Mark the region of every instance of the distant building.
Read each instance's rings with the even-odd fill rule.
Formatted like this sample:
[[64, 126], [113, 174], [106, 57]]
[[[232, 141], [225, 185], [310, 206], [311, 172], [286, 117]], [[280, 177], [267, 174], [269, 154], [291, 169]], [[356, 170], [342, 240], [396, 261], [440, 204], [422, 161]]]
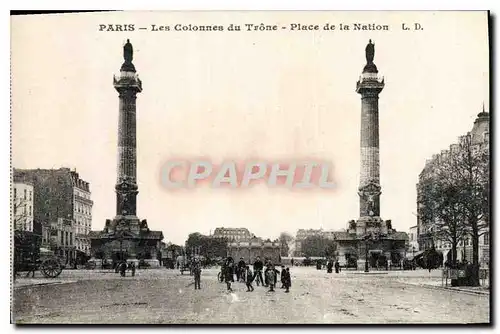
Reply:
[[419, 251], [418, 238], [418, 225], [416, 225], [411, 227], [410, 227], [408, 235], [409, 239], [408, 242], [408, 251], [411, 252], [417, 252]]
[[14, 229], [33, 232], [34, 227], [33, 220], [33, 195], [34, 189], [32, 183], [27, 180], [23, 180], [17, 177], [14, 181], [12, 189], [13, 189], [12, 197], [13, 213], [13, 225]]
[[67, 168], [57, 169], [14, 169], [14, 179], [33, 184], [33, 220], [42, 226], [42, 245], [54, 251], [58, 255], [66, 258], [68, 263], [77, 258], [77, 251], [88, 255], [90, 251], [90, 245], [88, 237], [92, 224], [92, 209], [93, 203], [88, 182], [81, 179], [78, 173]]
[[263, 261], [269, 259], [272, 263], [276, 264], [280, 263], [281, 258], [280, 257], [281, 245], [279, 241], [262, 240], [263, 239], [255, 237], [240, 241], [228, 242], [228, 256], [231, 256], [237, 263], [241, 257], [247, 263], [253, 263], [259, 256]]
[[[427, 160], [424, 167], [419, 176], [419, 182], [417, 185], [417, 241], [421, 251], [434, 247], [437, 250], [442, 252], [446, 259], [451, 259], [451, 242], [440, 240], [436, 237], [439, 233], [436, 218], [424, 220], [422, 212], [425, 208], [421, 198], [424, 193], [424, 185], [426, 180], [434, 175], [435, 172], [444, 161], [450, 157], [449, 153], [459, 149], [459, 144], [455, 143], [450, 145], [449, 150], [443, 150], [439, 153], [435, 154], [431, 158]], [[473, 150], [484, 148], [489, 149], [489, 136], [490, 118], [488, 113], [484, 111], [478, 114], [471, 130], [464, 136], [459, 137], [459, 141], [470, 138]], [[489, 226], [480, 232], [479, 243], [479, 262], [484, 264], [489, 263], [490, 241]], [[466, 235], [458, 242], [457, 249], [457, 260], [466, 260], [472, 263], [472, 241], [470, 237]]]
[[251, 238], [252, 236], [248, 229], [246, 228], [229, 228], [219, 227], [217, 228], [216, 228], [213, 235], [211, 236], [214, 238], [227, 238], [229, 242], [234, 241], [238, 241], [247, 240]]

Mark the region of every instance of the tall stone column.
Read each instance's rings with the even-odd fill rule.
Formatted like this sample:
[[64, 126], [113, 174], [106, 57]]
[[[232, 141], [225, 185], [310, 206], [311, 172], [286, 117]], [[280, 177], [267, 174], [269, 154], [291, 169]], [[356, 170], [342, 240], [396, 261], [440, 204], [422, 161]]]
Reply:
[[136, 73], [135, 67], [132, 62], [133, 58], [133, 48], [128, 39], [124, 47], [124, 62], [120, 70], [120, 75], [114, 77], [114, 86], [119, 94], [119, 113], [118, 136], [118, 151], [117, 182], [115, 188], [117, 196], [116, 209], [117, 216], [132, 216], [136, 217], [136, 199], [138, 192], [138, 188], [136, 178], [137, 158], [136, 153], [136, 94], [142, 91], [142, 84]]
[[355, 91], [361, 95], [361, 122], [360, 161], [361, 168], [360, 173], [359, 195], [360, 197], [360, 218], [380, 217], [380, 196], [381, 192], [380, 181], [379, 139], [378, 97], [384, 86], [383, 78], [378, 77], [378, 71], [376, 66], [373, 62], [374, 54], [374, 44], [370, 41], [366, 48], [366, 55], [367, 63], [359, 80]]

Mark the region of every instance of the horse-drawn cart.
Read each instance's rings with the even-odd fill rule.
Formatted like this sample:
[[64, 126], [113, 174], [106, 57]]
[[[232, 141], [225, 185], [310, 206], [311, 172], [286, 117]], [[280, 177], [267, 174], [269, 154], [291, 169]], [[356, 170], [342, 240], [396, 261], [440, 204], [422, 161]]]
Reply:
[[59, 259], [51, 251], [40, 247], [41, 245], [41, 236], [27, 231], [15, 231], [14, 236], [14, 276], [20, 272], [27, 271], [27, 276], [31, 273], [33, 273], [38, 270], [47, 278], [55, 278], [60, 275], [64, 267]]

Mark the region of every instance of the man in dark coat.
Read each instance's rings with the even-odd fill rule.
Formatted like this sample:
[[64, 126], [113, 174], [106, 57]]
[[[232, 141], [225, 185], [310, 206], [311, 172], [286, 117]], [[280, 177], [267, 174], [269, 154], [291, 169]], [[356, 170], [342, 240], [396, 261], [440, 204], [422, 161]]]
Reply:
[[327, 273], [332, 273], [333, 269], [333, 262], [332, 260], [328, 260], [327, 267]]
[[253, 277], [254, 277], [252, 272], [249, 266], [247, 265], [245, 269], [246, 269], [246, 280], [247, 292], [251, 292], [255, 290], [254, 289], [252, 285]]
[[237, 270], [236, 275], [237, 273], [237, 281], [245, 281], [245, 272], [246, 264], [243, 258], [244, 257], [241, 257], [239, 262], [238, 263]]
[[262, 274], [263, 268], [263, 263], [260, 258], [261, 257], [257, 257], [256, 260], [253, 265], [254, 273], [254, 279], [258, 276], [261, 284], [264, 284], [263, 273]]
[[225, 281], [227, 285], [227, 291], [232, 292], [231, 283], [234, 282], [234, 275], [233, 273], [234, 265], [232, 261], [232, 259], [228, 259], [228, 260], [225, 272]]
[[195, 289], [201, 289], [200, 283], [201, 281], [201, 265], [199, 262], [199, 260], [195, 260], [195, 262], [193, 266], [193, 270], [195, 286]]
[[136, 269], [135, 262], [131, 262], [130, 265], [131, 275], [134, 276], [135, 276]]
[[285, 267], [283, 264], [281, 267], [280, 282], [281, 280], [281, 289], [285, 288], [285, 279], [287, 279], [283, 276], [286, 276], [286, 272]]
[[287, 294], [289, 291], [290, 286], [291, 288], [291, 275], [288, 267], [285, 271], [284, 269], [282, 272], [282, 283], [284, 286], [286, 290], [285, 291]]

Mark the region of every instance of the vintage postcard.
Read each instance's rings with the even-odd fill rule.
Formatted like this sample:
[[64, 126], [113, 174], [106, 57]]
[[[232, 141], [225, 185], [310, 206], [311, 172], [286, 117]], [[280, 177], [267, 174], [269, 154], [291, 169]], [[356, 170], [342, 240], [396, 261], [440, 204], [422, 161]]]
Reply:
[[11, 15], [11, 90], [12, 165], [11, 210], [12, 258], [11, 322], [17, 324], [490, 324], [490, 76], [489, 13], [485, 11], [130, 11], [23, 15]]

